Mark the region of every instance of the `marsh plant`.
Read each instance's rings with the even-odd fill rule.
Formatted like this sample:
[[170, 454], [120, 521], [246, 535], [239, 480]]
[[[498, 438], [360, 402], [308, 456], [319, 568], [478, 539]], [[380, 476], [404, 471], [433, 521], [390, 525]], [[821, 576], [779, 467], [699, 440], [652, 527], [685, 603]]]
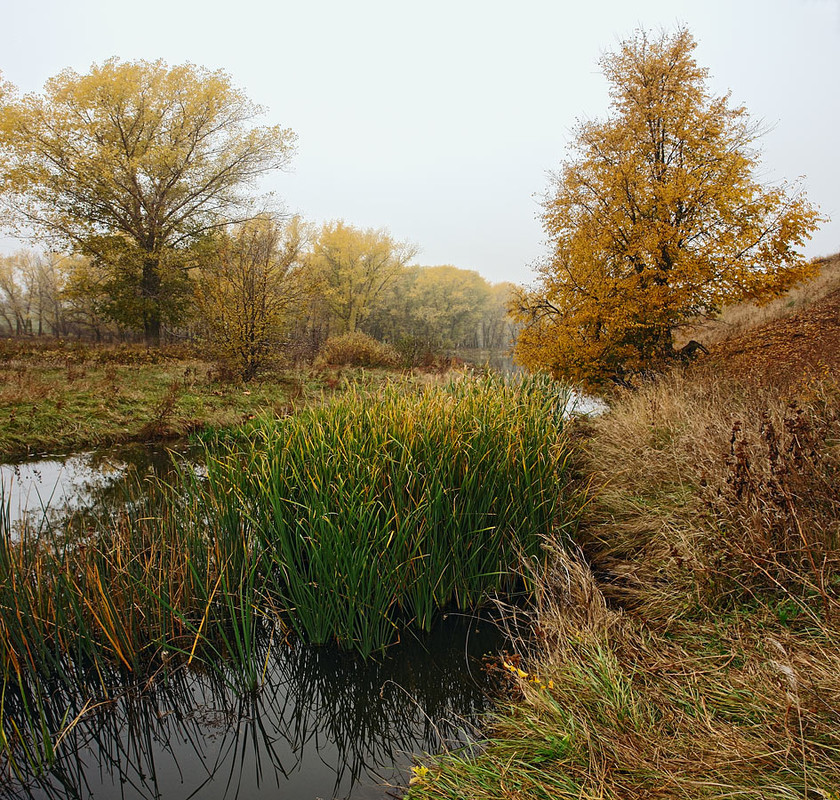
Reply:
[[265, 418], [224, 442], [217, 442], [207, 465], [208, 495], [221, 505], [212, 511], [219, 520], [238, 514], [263, 557], [262, 587], [269, 586], [280, 608], [295, 610], [287, 616], [291, 625], [307, 639], [320, 644], [332, 640], [366, 654], [395, 640], [406, 623], [428, 630], [438, 610], [452, 605], [461, 610], [477, 606], [491, 592], [507, 592], [517, 587], [520, 559], [540, 557], [541, 538], [557, 522], [574, 523], [573, 503], [564, 504], [568, 451], [562, 434], [567, 394], [543, 378], [509, 381], [487, 377], [409, 392], [391, 385], [374, 395], [350, 391], [328, 405], [284, 418]]
[[[577, 514], [571, 497], [566, 497], [568, 449], [563, 435], [566, 394], [548, 380], [484, 378], [409, 390], [390, 386], [374, 394], [351, 390], [333, 401], [283, 418], [266, 417], [206, 442], [203, 471], [184, 467], [168, 486], [127, 503], [122, 512], [74, 530], [50, 524], [12, 529], [8, 504], [0, 515], [0, 670], [26, 703], [29, 730], [39, 730], [50, 685], [75, 686], [89, 698], [92, 677], [106, 698], [117, 685], [184, 664], [224, 670], [227, 679], [246, 691], [262, 684], [268, 652], [291, 635], [316, 644], [334, 643], [365, 655], [384, 649], [410, 627], [429, 630], [439, 610], [476, 608], [492, 594], [522, 589], [522, 559], [540, 560], [542, 538], [552, 526], [573, 526]], [[3, 743], [8, 753], [27, 739], [8, 716], [3, 719]], [[55, 730], [44, 730], [43, 763], [48, 766]]]

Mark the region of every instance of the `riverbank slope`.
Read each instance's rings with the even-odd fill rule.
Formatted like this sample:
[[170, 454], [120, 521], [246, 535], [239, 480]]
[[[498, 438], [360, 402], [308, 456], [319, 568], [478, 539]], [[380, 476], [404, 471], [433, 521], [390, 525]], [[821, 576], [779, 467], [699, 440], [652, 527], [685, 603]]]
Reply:
[[799, 309], [784, 299], [769, 319], [765, 310], [745, 311], [736, 336], [720, 337], [705, 360], [614, 399], [609, 413], [579, 425], [580, 479], [592, 496], [576, 548], [550, 541], [554, 561], [543, 576], [530, 640], [502, 667], [509, 674], [510, 696], [495, 715], [490, 739], [473, 753], [451, 754], [416, 772], [410, 798], [506, 798], [672, 798], [837, 799], [840, 786], [840, 351], [840, 285], [831, 280]]

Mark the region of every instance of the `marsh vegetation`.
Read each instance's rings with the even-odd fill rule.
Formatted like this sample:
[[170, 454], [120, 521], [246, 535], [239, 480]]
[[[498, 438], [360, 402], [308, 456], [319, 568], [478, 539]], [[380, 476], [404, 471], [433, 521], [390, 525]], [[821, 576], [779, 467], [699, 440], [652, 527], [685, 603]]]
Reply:
[[[67, 725], [72, 729], [88, 703], [96, 705], [121, 692], [121, 686], [186, 669], [223, 675], [225, 682], [246, 693], [262, 688], [273, 654], [295, 642], [334, 646], [366, 656], [384, 651], [411, 631], [430, 632], [441, 613], [472, 613], [491, 597], [530, 590], [527, 578], [542, 559], [542, 533], [555, 519], [572, 529], [578, 510], [566, 490], [568, 449], [564, 436], [567, 393], [548, 380], [486, 378], [417, 387], [388, 385], [374, 392], [357, 389], [285, 417], [263, 416], [244, 426], [204, 436], [198, 469], [182, 464], [152, 494], [141, 486], [118, 511], [78, 526], [52, 525], [46, 516], [37, 524], [11, 526], [8, 510], [0, 517], [0, 655], [7, 690], [3, 707], [3, 746], [7, 763], [47, 771]], [[77, 697], [57, 713], [57, 697]]]

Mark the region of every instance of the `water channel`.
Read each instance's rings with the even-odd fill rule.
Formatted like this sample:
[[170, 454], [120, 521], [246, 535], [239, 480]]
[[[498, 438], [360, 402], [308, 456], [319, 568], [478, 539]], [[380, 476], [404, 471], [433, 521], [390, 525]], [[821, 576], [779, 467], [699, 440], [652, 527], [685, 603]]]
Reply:
[[[326, 647], [314, 648], [291, 639], [266, 643], [262, 684], [256, 692], [242, 695], [220, 676], [181, 668], [141, 686], [120, 686], [98, 707], [88, 708], [57, 746], [55, 762], [44, 775], [6, 771], [0, 778], [0, 795], [11, 798], [156, 800], [281, 798], [288, 800], [343, 798], [362, 800], [400, 796], [396, 787], [407, 785], [410, 766], [420, 756], [473, 741], [482, 715], [489, 709], [490, 682], [481, 659], [505, 646], [498, 626], [488, 620], [451, 615], [423, 637], [408, 633], [382, 656], [367, 660]], [[0, 478], [14, 533], [15, 526], [65, 525], [116, 512], [135, 486], [147, 476], [172, 477], [172, 454], [165, 448], [133, 446], [0, 466]], [[53, 720], [53, 734], [85, 708], [85, 698], [66, 696], [57, 688], [46, 716]], [[16, 706], [13, 691], [6, 698], [7, 711]], [[191, 458], [186, 448], [176, 448], [176, 457]]]

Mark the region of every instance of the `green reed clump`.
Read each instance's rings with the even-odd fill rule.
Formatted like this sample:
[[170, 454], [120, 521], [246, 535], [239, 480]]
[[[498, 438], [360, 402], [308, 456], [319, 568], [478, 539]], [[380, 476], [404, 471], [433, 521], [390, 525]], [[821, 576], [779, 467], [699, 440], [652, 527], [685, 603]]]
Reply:
[[367, 654], [394, 641], [405, 623], [428, 629], [437, 610], [453, 604], [462, 609], [479, 604], [487, 593], [515, 588], [520, 560], [540, 553], [540, 539], [559, 518], [573, 520], [575, 511], [563, 505], [567, 452], [562, 433], [565, 395], [548, 382], [485, 379], [409, 392], [392, 387], [373, 395], [354, 390], [332, 403], [282, 419], [267, 419], [208, 448], [206, 477], [185, 468], [171, 487], [160, 487], [154, 499], [142, 498], [143, 486], [119, 516], [69, 530], [43, 525], [12, 530], [0, 490], [0, 669], [21, 686], [26, 675], [81, 685], [117, 670], [139, 677], [169, 660], [237, 664], [246, 687], [259, 684], [261, 664], [255, 653], [275, 631], [290, 625], [315, 644], [332, 641]]
[[290, 623], [311, 642], [335, 641], [368, 654], [396, 639], [400, 626], [411, 622], [428, 630], [437, 610], [453, 604], [461, 609], [475, 606], [490, 592], [512, 590], [517, 583], [520, 559], [539, 555], [542, 536], [556, 523], [571, 524], [576, 513], [563, 494], [567, 481], [567, 447], [562, 433], [567, 394], [545, 378], [504, 380], [490, 377], [408, 392], [392, 385], [373, 395], [352, 390], [330, 403], [279, 419], [264, 418], [226, 443], [212, 447], [207, 463], [209, 492], [216, 502], [240, 509], [249, 519], [251, 532], [263, 551], [268, 589], [289, 612]]
[[489, 378], [408, 392], [391, 386], [373, 395], [354, 390], [328, 404], [282, 419], [266, 419], [207, 446], [206, 475], [185, 467], [174, 482], [151, 493], [140, 484], [120, 515], [65, 528], [48, 523], [12, 527], [9, 504], [0, 486], [0, 664], [3, 692], [0, 696], [0, 756], [15, 770], [15, 758], [38, 772], [49, 769], [57, 743], [78, 714], [51, 687], [60, 687], [91, 703], [108, 702], [115, 688], [161, 668], [197, 661], [245, 690], [258, 686], [276, 636], [290, 626], [309, 642], [335, 642], [364, 654], [384, 648], [410, 623], [428, 630], [439, 608], [476, 606], [490, 593], [517, 589], [522, 559], [539, 557], [544, 534], [574, 524], [577, 509], [566, 495], [568, 449], [563, 434], [566, 395], [546, 380], [503, 381]]

